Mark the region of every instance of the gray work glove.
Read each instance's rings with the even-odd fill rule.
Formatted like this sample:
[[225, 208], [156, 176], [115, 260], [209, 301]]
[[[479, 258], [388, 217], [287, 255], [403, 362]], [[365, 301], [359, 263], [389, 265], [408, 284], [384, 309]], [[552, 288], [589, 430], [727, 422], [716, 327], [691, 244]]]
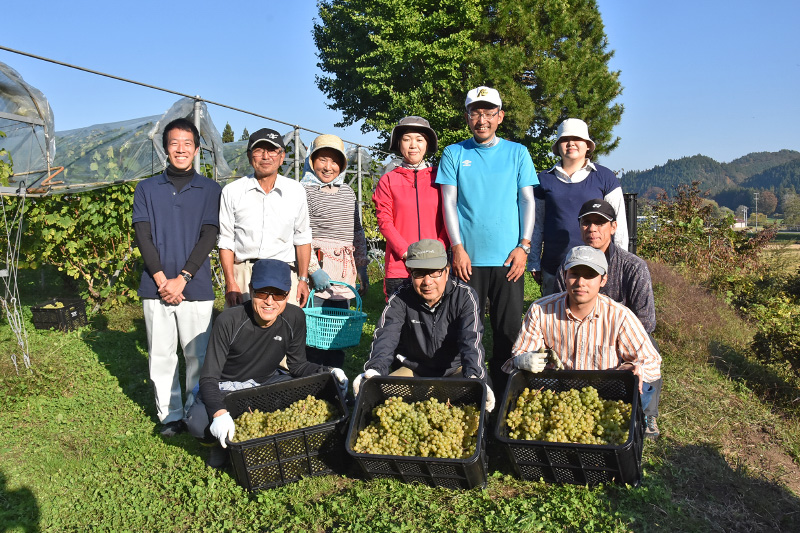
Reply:
[[332, 375], [333, 375], [342, 394], [342, 396], [346, 396], [349, 381], [346, 375], [342, 369], [336, 368], [331, 368], [330, 371]]
[[330, 277], [323, 269], [319, 269], [309, 275], [314, 285], [314, 289], [318, 291], [325, 290], [331, 287]]
[[364, 372], [356, 377], [353, 383], [353, 388], [354, 396], [358, 396], [360, 388], [363, 381], [372, 377], [380, 375], [379, 373], [373, 369], [369, 369]]
[[369, 280], [368, 276], [367, 267], [365, 266], [358, 269], [357, 275], [360, 286], [359, 294], [362, 296], [366, 295], [369, 287]]
[[226, 437], [230, 440], [234, 439], [235, 431], [235, 424], [229, 412], [223, 414], [214, 418], [210, 426], [210, 431], [213, 436], [219, 440], [220, 444], [225, 449], [227, 446], [225, 441]]

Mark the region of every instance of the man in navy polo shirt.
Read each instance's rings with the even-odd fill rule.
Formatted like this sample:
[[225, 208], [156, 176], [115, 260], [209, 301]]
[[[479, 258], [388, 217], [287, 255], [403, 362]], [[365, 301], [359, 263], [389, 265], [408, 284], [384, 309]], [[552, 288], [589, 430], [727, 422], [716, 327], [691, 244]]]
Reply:
[[[217, 183], [195, 172], [192, 166], [200, 145], [200, 135], [194, 124], [184, 118], [171, 121], [164, 129], [162, 140], [169, 163], [164, 173], [141, 181], [135, 189], [132, 220], [136, 239], [145, 266], [137, 294], [142, 298], [148, 345], [150, 378], [154, 386], [158, 419], [163, 425], [160, 431], [162, 436], [170, 437], [184, 430], [183, 417], [195, 400], [192, 392], [198, 381], [210, 334], [214, 294], [212, 285], [209, 254], [215, 245], [219, 229], [218, 217], [221, 188]], [[184, 405], [179, 378], [177, 348], [179, 340], [186, 364], [186, 400]]]

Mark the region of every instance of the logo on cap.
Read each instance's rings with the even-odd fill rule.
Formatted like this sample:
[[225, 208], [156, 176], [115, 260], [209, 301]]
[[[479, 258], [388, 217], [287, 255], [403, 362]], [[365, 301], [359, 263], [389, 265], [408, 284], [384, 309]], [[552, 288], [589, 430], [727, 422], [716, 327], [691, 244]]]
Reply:
[[266, 134], [265, 136], [271, 139], [273, 139], [277, 138], [277, 135], [273, 133], [268, 133], [270, 134]]
[[596, 204], [598, 203], [594, 204], [591, 206], [594, 208], [598, 208], [602, 205], [600, 204]]
[[487, 95], [489, 94], [488, 89], [484, 88], [482, 88], [477, 92], [478, 97], [482, 97]]

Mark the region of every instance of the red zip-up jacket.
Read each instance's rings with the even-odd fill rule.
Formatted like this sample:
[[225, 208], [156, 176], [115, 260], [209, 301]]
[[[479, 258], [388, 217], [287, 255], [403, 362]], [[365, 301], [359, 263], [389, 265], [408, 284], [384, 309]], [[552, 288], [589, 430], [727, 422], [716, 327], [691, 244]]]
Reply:
[[406, 252], [409, 245], [422, 239], [438, 239], [448, 250], [449, 244], [443, 217], [440, 187], [435, 182], [437, 167], [427, 167], [417, 171], [399, 167], [381, 176], [372, 198], [375, 204], [379, 230], [387, 241], [385, 261], [386, 278], [406, 278], [408, 274], [401, 256]]

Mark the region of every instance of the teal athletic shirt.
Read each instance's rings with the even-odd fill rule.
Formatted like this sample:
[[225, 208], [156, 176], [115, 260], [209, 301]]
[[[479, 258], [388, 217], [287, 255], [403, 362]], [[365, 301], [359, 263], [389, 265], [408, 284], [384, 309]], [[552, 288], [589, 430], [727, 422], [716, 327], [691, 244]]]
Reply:
[[510, 253], [520, 242], [520, 219], [518, 205], [518, 189], [539, 184], [537, 174], [528, 150], [521, 144], [498, 138], [498, 143], [490, 147], [480, 145], [471, 138], [445, 148], [440, 162], [436, 183], [444, 185], [455, 185], [458, 189], [457, 205], [461, 240], [473, 266], [502, 266]]

